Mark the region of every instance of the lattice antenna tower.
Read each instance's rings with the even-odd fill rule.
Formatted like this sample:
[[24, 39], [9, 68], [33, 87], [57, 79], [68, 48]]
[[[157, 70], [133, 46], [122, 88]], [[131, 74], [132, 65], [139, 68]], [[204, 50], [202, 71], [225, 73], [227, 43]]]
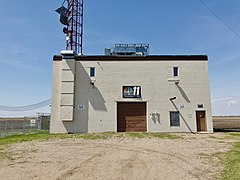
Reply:
[[68, 50], [74, 50], [78, 55], [78, 53], [82, 54], [82, 50], [83, 32], [83, 0], [68, 0], [68, 24], [67, 29], [66, 48]]
[[63, 31], [66, 35], [66, 50], [73, 50], [75, 53], [80, 54], [78, 53], [82, 54], [83, 52], [83, 45], [82, 47], [83, 41], [83, 7], [84, 0], [67, 0], [67, 7], [68, 8], [64, 7], [64, 2], [65, 4], [66, 0], [64, 0], [61, 7], [56, 10], [60, 15], [60, 21], [65, 27], [64, 26]]

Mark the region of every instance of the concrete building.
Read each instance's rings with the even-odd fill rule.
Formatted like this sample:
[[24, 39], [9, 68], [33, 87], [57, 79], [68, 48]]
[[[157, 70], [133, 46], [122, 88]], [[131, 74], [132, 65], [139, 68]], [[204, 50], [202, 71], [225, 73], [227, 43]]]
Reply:
[[148, 55], [116, 56], [118, 55], [92, 56], [76, 55], [71, 51], [62, 51], [60, 55], [53, 56], [53, 80], [52, 109], [50, 125], [50, 133], [81, 133], [115, 131], [113, 132], [134, 131], [159, 132], [213, 132], [209, 82], [208, 73], [208, 57], [204, 55], [162, 55], [156, 56]]

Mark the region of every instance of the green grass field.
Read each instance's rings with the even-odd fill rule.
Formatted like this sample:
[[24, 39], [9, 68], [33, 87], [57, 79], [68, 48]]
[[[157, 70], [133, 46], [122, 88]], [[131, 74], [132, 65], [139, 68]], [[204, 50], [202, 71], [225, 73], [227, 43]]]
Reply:
[[99, 133], [79, 134], [51, 134], [50, 135], [48, 131], [39, 131], [35, 130], [37, 131], [31, 131], [25, 134], [20, 134], [16, 135], [8, 136], [4, 138], [0, 138], [0, 146], [15, 143], [19, 143], [28, 141], [39, 140], [47, 140], [57, 138], [81, 138], [85, 139], [94, 140], [112, 138], [152, 138], [171, 139], [178, 139], [182, 138], [180, 136], [164, 133], [137, 133], [139, 132], [133, 133], [121, 133], [109, 132]]
[[225, 157], [223, 161], [222, 162], [224, 165], [224, 169], [222, 173], [222, 178], [225, 180], [238, 180], [240, 179], [240, 133], [230, 133], [230, 136], [235, 139], [238, 139], [239, 141], [234, 143], [233, 144], [233, 149], [231, 149], [227, 154], [226, 152]]

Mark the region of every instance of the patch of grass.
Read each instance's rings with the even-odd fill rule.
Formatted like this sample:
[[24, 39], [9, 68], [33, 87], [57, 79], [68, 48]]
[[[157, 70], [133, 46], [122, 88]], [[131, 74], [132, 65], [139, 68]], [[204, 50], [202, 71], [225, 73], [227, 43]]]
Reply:
[[94, 140], [107, 139], [115, 136], [117, 133], [113, 132], [105, 132], [103, 133], [93, 133], [85, 134], [81, 134], [74, 136], [77, 138], [81, 138], [90, 140]]
[[230, 133], [231, 136], [238, 137], [240, 138], [240, 133], [234, 132], [236, 133]]
[[80, 134], [76, 135], [73, 137], [86, 139], [93, 140], [105, 139], [112, 138], [147, 138], [153, 138], [170, 139], [180, 139], [181, 137], [176, 135], [164, 133], [154, 133], [136, 132], [127, 132], [121, 133], [109, 132], [106, 132], [102, 133], [98, 133]]
[[49, 133], [47, 132], [49, 131], [33, 131], [35, 132], [31, 132], [26, 134], [20, 134], [4, 137], [6, 138], [0, 138], [0, 145], [6, 145], [14, 143], [18, 143], [27, 141], [31, 141], [37, 139], [49, 139], [50, 137]]
[[31, 131], [33, 132], [29, 132], [26, 134], [20, 134], [16, 135], [8, 136], [4, 138], [0, 138], [0, 159], [7, 158], [11, 156], [7, 150], [7, 146], [14, 143], [19, 143], [31, 141], [35, 140], [42, 141], [59, 138], [59, 139], [74, 138], [81, 138], [89, 140], [96, 140], [112, 138], [127, 138], [125, 137], [134, 138], [151, 138], [172, 139], [177, 139], [181, 138], [180, 136], [164, 133], [147, 133], [137, 132], [121, 133], [109, 132], [99, 133], [79, 134], [51, 134], [50, 135], [48, 131]]
[[79, 134], [51, 134], [50, 135], [48, 131], [32, 131], [34, 132], [30, 132], [27, 134], [21, 134], [9, 136], [4, 138], [0, 138], [0, 146], [14, 143], [18, 143], [36, 140], [47, 140], [57, 138], [63, 139], [64, 138], [80, 138], [92, 140], [105, 139], [114, 137], [119, 138], [129, 137], [136, 138], [151, 138], [156, 137], [154, 138], [169, 139], [178, 139], [182, 137], [176, 135], [164, 133], [153, 133], [137, 132], [121, 133], [109, 132], [99, 133]]
[[148, 138], [147, 133], [131, 132], [127, 133], [124, 134], [128, 137], [135, 138], [147, 138], [147, 136]]
[[207, 137], [214, 139], [219, 139], [219, 137], [211, 135], [210, 135]]
[[144, 133], [136, 132], [132, 132], [130, 133], [126, 133], [126, 136], [136, 138], [153, 138], [168, 139], [181, 139], [181, 137], [176, 135], [165, 133]]
[[182, 139], [182, 137], [177, 135], [170, 134], [164, 133], [150, 133], [150, 136], [163, 139]]
[[31, 141], [37, 139], [46, 139], [49, 135], [48, 131], [37, 131], [39, 132], [33, 131], [35, 132], [30, 132], [27, 134], [20, 134], [16, 135], [8, 136], [4, 138], [0, 138], [0, 159], [7, 158], [9, 158], [11, 156], [7, 150], [6, 151], [6, 146], [10, 144], [23, 142], [27, 141]]
[[224, 160], [223, 161], [224, 165], [224, 169], [222, 173], [222, 176], [224, 180], [236, 180], [240, 179], [240, 142], [236, 142], [235, 144], [234, 142], [234, 148], [227, 153]]

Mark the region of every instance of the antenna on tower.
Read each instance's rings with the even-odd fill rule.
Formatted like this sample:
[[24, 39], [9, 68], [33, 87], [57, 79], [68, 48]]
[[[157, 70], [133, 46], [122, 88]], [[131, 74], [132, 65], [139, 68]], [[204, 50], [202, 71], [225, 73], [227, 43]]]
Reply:
[[83, 52], [83, 45], [82, 47], [83, 39], [83, 0], [67, 0], [67, 7], [64, 6], [66, 0], [64, 0], [61, 7], [55, 10], [56, 12], [60, 14], [60, 22], [64, 25], [63, 29], [63, 33], [66, 34], [66, 50], [72, 50], [76, 53], [78, 54], [82, 54]]

